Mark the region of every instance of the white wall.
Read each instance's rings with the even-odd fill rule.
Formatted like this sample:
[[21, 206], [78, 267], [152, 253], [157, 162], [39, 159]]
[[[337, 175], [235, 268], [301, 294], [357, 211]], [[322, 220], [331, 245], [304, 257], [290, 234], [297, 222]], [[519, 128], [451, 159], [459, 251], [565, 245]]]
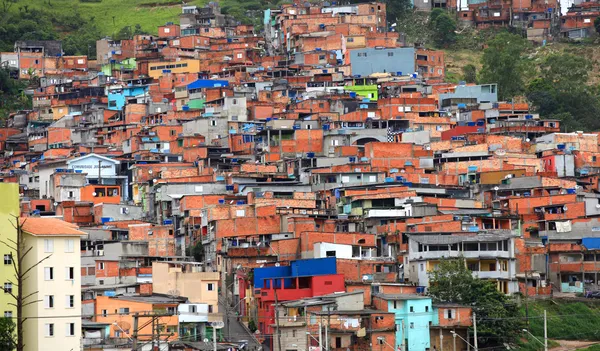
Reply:
[[[181, 304], [178, 306], [179, 322], [182, 323], [191, 323], [208, 322], [208, 304]], [[196, 312], [194, 313], [190, 311], [192, 307], [196, 307]]]
[[[39, 291], [33, 296], [42, 301], [25, 307], [24, 315], [34, 317], [49, 317], [47, 318], [30, 318], [25, 323], [25, 351], [60, 350], [80, 350], [81, 338], [81, 289], [80, 236], [34, 236], [26, 235], [27, 246], [34, 247], [24, 262], [25, 266], [30, 266], [48, 256], [50, 257], [33, 269], [24, 286], [24, 295]], [[54, 308], [46, 308], [44, 298], [50, 295], [54, 296]], [[45, 267], [52, 267], [54, 271], [53, 280], [45, 280]], [[53, 252], [45, 252], [44, 239], [53, 240]], [[65, 267], [74, 267], [74, 280], [67, 280]], [[49, 322], [54, 324], [54, 336], [46, 336], [46, 326]], [[67, 323], [75, 323], [75, 335], [67, 336]], [[65, 252], [65, 243], [67, 239], [73, 240], [73, 252]], [[74, 295], [74, 308], [67, 307], [66, 295]], [[62, 316], [59, 318], [49, 318], [55, 316]]]
[[352, 258], [352, 246], [350, 245], [339, 244], [329, 243], [314, 243], [314, 258], [323, 258], [327, 257], [326, 252], [329, 251], [336, 251], [336, 258]]

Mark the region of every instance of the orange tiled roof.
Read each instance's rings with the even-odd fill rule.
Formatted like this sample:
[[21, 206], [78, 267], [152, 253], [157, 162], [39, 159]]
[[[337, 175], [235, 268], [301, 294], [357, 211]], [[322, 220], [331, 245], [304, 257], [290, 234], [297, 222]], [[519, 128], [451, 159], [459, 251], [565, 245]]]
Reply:
[[32, 217], [25, 218], [19, 218], [24, 232], [37, 236], [81, 236], [86, 234], [85, 232], [79, 231], [77, 226], [75, 225], [56, 218]]

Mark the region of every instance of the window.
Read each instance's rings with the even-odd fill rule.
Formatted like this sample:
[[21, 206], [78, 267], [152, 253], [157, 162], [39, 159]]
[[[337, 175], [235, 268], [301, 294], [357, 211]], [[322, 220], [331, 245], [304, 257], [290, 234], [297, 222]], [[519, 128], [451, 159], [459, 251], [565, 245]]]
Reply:
[[213, 313], [213, 305], [208, 305], [208, 313]]
[[413, 329], [414, 329], [414, 322], [411, 322], [410, 324], [410, 328]]
[[[74, 308], [74, 295], [66, 295], [65, 298], [65, 306], [68, 308]], [[105, 311], [107, 310], [102, 310]]]
[[115, 336], [116, 338], [120, 338], [121, 336], [121, 332], [122, 331], [119, 330], [115, 331]]
[[367, 53], [365, 52], [360, 52], [356, 55], [359, 57], [367, 57]]
[[45, 324], [45, 333], [46, 337], [53, 337], [54, 335], [54, 324], [52, 323], [47, 323], [49, 324]]
[[324, 103], [319, 103], [319, 108], [324, 108]]
[[52, 295], [46, 295], [44, 298], [44, 302], [45, 308], [54, 308], [54, 296]]
[[324, 55], [319, 55], [319, 58], [317, 59], [321, 60], [325, 60], [326, 58], [326, 56]]
[[44, 279], [48, 281], [54, 280], [54, 276], [53, 267], [45, 267], [44, 270]]
[[98, 268], [99, 270], [103, 270], [105, 269], [104, 262], [99, 262], [98, 264]]
[[207, 291], [213, 291], [214, 289], [214, 284], [212, 283], [208, 283], [207, 286]]
[[596, 156], [592, 156], [592, 161], [595, 162], [597, 161], [597, 157]]
[[394, 307], [392, 308], [397, 309], [397, 301], [395, 300], [393, 301], [393, 305]]
[[4, 263], [5, 265], [9, 265], [12, 264], [12, 258], [10, 254], [5, 254], [4, 257]]
[[[74, 240], [72, 239], [65, 239], [65, 247], [64, 252], [69, 253], [75, 252], [74, 251]], [[72, 197], [72, 196], [70, 193], [70, 197]], [[71, 193], [73, 192], [69, 192]]]
[[393, 52], [389, 52], [388, 51], [387, 56], [390, 57], [394, 56], [394, 53]]
[[195, 305], [190, 305], [189, 308], [189, 313], [197, 313], [197, 306]]
[[[68, 198], [72, 198], [74, 197], [74, 193], [73, 191], [69, 191], [68, 194]], [[66, 250], [65, 252], [67, 252]]]
[[4, 311], [4, 317], [7, 318], [12, 318], [12, 311]]
[[65, 267], [65, 272], [66, 280], [74, 280], [74, 267]]
[[52, 253], [53, 251], [53, 239], [44, 239], [44, 252], [47, 253]]
[[354, 42], [354, 38], [353, 37], [349, 37], [348, 39], [347, 37], [347, 42]]
[[444, 314], [447, 320], [448, 319], [454, 319], [454, 310], [450, 309], [446, 309]]
[[216, 126], [217, 125], [217, 121], [215, 120], [211, 120], [210, 123], [211, 126]]
[[12, 293], [12, 283], [8, 282], [5, 282], [3, 288], [4, 292], [7, 293]]
[[164, 33], [170, 33], [170, 28], [164, 28]]
[[119, 314], [124, 315], [128, 315], [129, 313], [129, 308], [127, 307], [123, 307], [125, 308], [119, 308]]
[[429, 311], [429, 307], [427, 306], [425, 306], [425, 312], [428, 312]]
[[410, 312], [414, 312], [414, 306], [410, 306]]
[[292, 330], [292, 337], [295, 338], [296, 336], [296, 330]]
[[167, 313], [171, 314], [175, 314], [176, 312], [176, 308], [174, 307], [167, 307]]
[[66, 326], [66, 336], [75, 336], [75, 323], [67, 323]]
[[99, 280], [98, 283], [100, 285], [104, 285], [104, 280]]
[[107, 311], [108, 310], [105, 309], [101, 310], [101, 313], [103, 317], [107, 317], [108, 315]]

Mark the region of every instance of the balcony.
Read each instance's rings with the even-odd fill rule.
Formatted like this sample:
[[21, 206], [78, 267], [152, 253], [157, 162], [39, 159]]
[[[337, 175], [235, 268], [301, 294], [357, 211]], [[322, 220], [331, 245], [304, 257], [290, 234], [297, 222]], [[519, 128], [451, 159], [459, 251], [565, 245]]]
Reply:
[[474, 276], [480, 279], [511, 279], [509, 272], [501, 271], [478, 271], [473, 273]]

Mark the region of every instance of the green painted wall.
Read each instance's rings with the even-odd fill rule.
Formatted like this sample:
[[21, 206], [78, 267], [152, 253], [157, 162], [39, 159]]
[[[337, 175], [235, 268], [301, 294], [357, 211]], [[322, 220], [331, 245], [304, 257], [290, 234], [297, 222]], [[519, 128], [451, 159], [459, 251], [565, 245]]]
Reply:
[[378, 99], [378, 90], [377, 85], [355, 85], [353, 86], [346, 86], [344, 87], [345, 91], [356, 92], [358, 96], [364, 98], [368, 98], [372, 101], [377, 101]]
[[[20, 214], [19, 193], [19, 185], [16, 183], [0, 183], [0, 198], [3, 198], [0, 202], [0, 236], [3, 241], [11, 242], [10, 240], [16, 241], [17, 236], [17, 232], [14, 226], [16, 219]], [[8, 265], [0, 264], [0, 284], [3, 286], [5, 282], [11, 281], [14, 282], [14, 269], [12, 265]], [[4, 309], [0, 312], [11, 311], [16, 318], [16, 312], [14, 307], [7, 303], [14, 303], [14, 299], [8, 294], [0, 291], [0, 304]], [[0, 242], [0, 258], [4, 259], [4, 255], [9, 254], [13, 251], [4, 244]], [[13, 257], [17, 254], [13, 252]], [[12, 289], [17, 289], [14, 285]]]

